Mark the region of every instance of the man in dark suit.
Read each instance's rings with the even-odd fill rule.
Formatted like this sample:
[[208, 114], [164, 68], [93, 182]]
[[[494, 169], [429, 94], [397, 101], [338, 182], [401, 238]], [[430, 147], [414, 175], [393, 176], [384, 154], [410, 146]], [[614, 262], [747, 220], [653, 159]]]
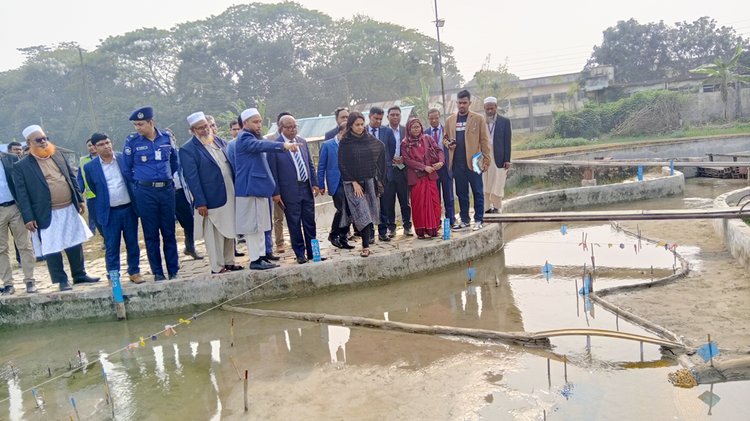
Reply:
[[134, 196], [132, 187], [125, 177], [125, 163], [122, 154], [113, 152], [112, 142], [106, 134], [94, 133], [91, 137], [91, 141], [95, 148], [98, 156], [85, 164], [85, 182], [97, 198], [94, 209], [89, 209], [89, 213], [94, 213], [103, 230], [103, 234], [105, 242], [105, 261], [107, 272], [120, 271], [120, 254], [121, 236], [125, 242], [129, 278], [132, 283], [139, 284], [145, 282], [139, 268], [140, 252], [138, 241], [138, 219], [134, 203]]
[[484, 205], [488, 214], [499, 213], [504, 195], [504, 187], [508, 172], [511, 167], [511, 142], [512, 132], [510, 120], [497, 113], [497, 98], [488, 96], [484, 101], [485, 116], [489, 132], [490, 147], [493, 151], [490, 155], [491, 161], [487, 171], [483, 174], [484, 196]]
[[[381, 180], [384, 187], [388, 185], [388, 181], [394, 177], [393, 158], [396, 148], [396, 140], [393, 131], [386, 127], [382, 127], [382, 120], [384, 116], [384, 110], [379, 107], [372, 107], [369, 112], [368, 118], [369, 122], [367, 129], [371, 135], [380, 140], [385, 145], [385, 175], [385, 180]], [[387, 232], [389, 225], [388, 204], [385, 193], [380, 198], [380, 222], [378, 225], [378, 237], [380, 241], [388, 242], [390, 239]], [[370, 242], [374, 243], [374, 237]]]
[[[445, 217], [449, 219], [452, 228], [456, 223], [454, 201], [453, 176], [452, 172], [446, 164], [438, 170], [438, 181], [437, 179], [438, 192], [442, 192], [443, 205], [445, 210]], [[440, 122], [440, 112], [437, 108], [433, 108], [428, 111], [428, 117], [429, 127], [425, 130], [425, 134], [431, 135], [438, 145], [442, 145], [445, 157], [447, 157], [449, 152], [447, 147], [442, 142], [444, 131], [444, 127]]]
[[0, 176], [0, 277], [4, 283], [0, 291], [4, 295], [11, 295], [15, 293], [12, 269], [9, 257], [9, 244], [8, 231], [12, 233], [16, 248], [16, 252], [20, 258], [20, 263], [23, 270], [25, 284], [27, 293], [34, 293], [38, 291], [35, 285], [34, 272], [35, 261], [29, 233], [25, 226], [20, 212], [16, 202], [16, 191], [13, 179], [13, 165], [19, 161], [17, 155], [11, 153], [7, 154], [0, 153], [0, 162], [2, 169]]
[[283, 116], [279, 122], [281, 134], [276, 142], [298, 145], [298, 151], [280, 154], [268, 154], [267, 158], [276, 186], [273, 197], [274, 202], [278, 203], [284, 210], [291, 242], [298, 263], [302, 264], [313, 258], [311, 240], [316, 238], [316, 229], [314, 207], [314, 199], [319, 193], [317, 175], [305, 140], [297, 135], [297, 129], [296, 120], [291, 116]]
[[234, 195], [234, 174], [226, 152], [227, 145], [224, 140], [214, 135], [207, 117], [203, 112], [198, 112], [186, 117], [193, 137], [178, 150], [184, 177], [193, 198], [193, 206], [201, 218], [198, 218], [197, 233], [204, 238], [212, 273], [215, 274], [244, 269], [235, 264], [234, 241], [236, 237]]
[[389, 237], [394, 237], [396, 228], [396, 216], [395, 212], [396, 198], [398, 198], [405, 235], [409, 236], [413, 235], [411, 220], [411, 209], [409, 201], [409, 190], [405, 170], [405, 165], [400, 151], [401, 145], [401, 141], [405, 139], [405, 127], [400, 124], [401, 120], [401, 109], [397, 106], [393, 106], [388, 109], [389, 128], [393, 131], [395, 139], [395, 149], [392, 154], [393, 177], [389, 178], [388, 182], [385, 186], [384, 196], [387, 202], [385, 202], [388, 218], [388, 223]]
[[36, 256], [45, 257], [52, 282], [58, 284], [61, 291], [72, 290], [64, 270], [61, 251], [65, 250], [74, 283], [83, 283], [98, 282], [99, 278], [88, 277], [85, 270], [82, 243], [93, 235], [80, 215], [85, 209], [81, 193], [77, 187], [72, 169], [62, 155], [48, 139], [41, 127], [33, 124], [22, 131], [29, 146], [29, 155], [14, 165], [14, 179], [18, 203], [26, 228], [32, 232], [32, 242]]
[[342, 124], [346, 124], [349, 114], [349, 109], [346, 107], [338, 107], [334, 112], [336, 123], [336, 127], [335, 127], [324, 134], [324, 140], [332, 139], [339, 133], [339, 129]]

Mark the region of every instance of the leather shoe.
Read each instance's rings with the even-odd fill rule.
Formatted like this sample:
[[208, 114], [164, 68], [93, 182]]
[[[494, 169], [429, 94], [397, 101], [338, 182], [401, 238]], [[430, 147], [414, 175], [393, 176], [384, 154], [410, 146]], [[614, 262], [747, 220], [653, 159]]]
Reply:
[[340, 240], [339, 239], [334, 237], [335, 238], [330, 238], [329, 240], [332, 245], [337, 248], [342, 249], [344, 248]]
[[296, 260], [298, 264], [304, 264], [308, 262], [308, 259], [305, 257], [297, 257]]
[[166, 278], [164, 275], [154, 275], [154, 281], [157, 282], [163, 281], [167, 279]]
[[262, 259], [263, 259], [270, 262], [271, 261], [279, 261], [281, 257], [277, 256], [276, 256], [271, 253], [267, 253]]
[[241, 266], [237, 265], [225, 265], [224, 268], [230, 271], [239, 271], [245, 269]]
[[[320, 257], [320, 261], [324, 261], [327, 260], [327, 257], [321, 256]], [[307, 257], [308, 261], [314, 261], [314, 258], [309, 256]]]
[[73, 289], [71, 285], [67, 282], [62, 282], [60, 283], [59, 284], [59, 291], [69, 291]]
[[136, 274], [129, 275], [129, 279], [132, 283], [139, 284], [143, 283], [146, 281], [140, 273], [136, 273]]
[[0, 289], [2, 295], [12, 295], [15, 293], [15, 289], [14, 286], [10, 285], [7, 285]]
[[236, 257], [242, 257], [246, 255], [244, 254], [246, 253], [235, 250], [234, 255]]
[[390, 239], [387, 235], [379, 235], [378, 238], [380, 241], [387, 242], [391, 241], [391, 237]]
[[26, 292], [30, 294], [33, 293], [37, 293], [38, 291], [33, 281], [30, 281], [26, 282]]
[[178, 278], [178, 274], [177, 273], [173, 273], [168, 275], [168, 279], [173, 280], [173, 279], [177, 279]]
[[204, 257], [196, 252], [195, 250], [190, 250], [186, 249], [183, 251], [183, 255], [184, 254], [191, 257], [195, 260], [202, 260]]
[[339, 243], [341, 247], [339, 248], [350, 250], [355, 248], [355, 247], [349, 244], [346, 239], [341, 239], [340, 238]]
[[250, 263], [249, 268], [252, 270], [264, 270], [273, 269], [277, 265], [273, 265], [260, 259]]
[[75, 284], [90, 283], [95, 283], [100, 281], [100, 277], [93, 277], [86, 275], [83, 277], [79, 277], [81, 278], [74, 279], [73, 283]]

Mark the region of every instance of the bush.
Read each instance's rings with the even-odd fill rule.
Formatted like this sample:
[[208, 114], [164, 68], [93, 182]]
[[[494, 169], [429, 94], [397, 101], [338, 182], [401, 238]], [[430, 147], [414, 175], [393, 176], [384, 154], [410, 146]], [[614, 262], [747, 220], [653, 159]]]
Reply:
[[575, 137], [573, 138], [552, 138], [536, 140], [533, 140], [517, 147], [516, 150], [529, 150], [537, 149], [558, 148], [585, 145], [591, 143], [590, 141], [581, 137]]
[[[681, 98], [681, 94], [671, 91], [660, 90], [635, 93], [629, 97], [612, 102], [599, 104], [587, 104], [582, 111], [574, 112], [565, 112], [555, 113], [553, 127], [554, 135], [560, 137], [581, 137], [589, 139], [593, 139], [612, 132], [619, 128], [620, 133], [629, 132], [640, 134], [651, 134], [662, 133], [671, 129], [677, 129], [676, 125], [679, 121], [679, 105]], [[658, 110], [658, 117], [654, 112]], [[653, 118], [646, 119], [647, 115]]]

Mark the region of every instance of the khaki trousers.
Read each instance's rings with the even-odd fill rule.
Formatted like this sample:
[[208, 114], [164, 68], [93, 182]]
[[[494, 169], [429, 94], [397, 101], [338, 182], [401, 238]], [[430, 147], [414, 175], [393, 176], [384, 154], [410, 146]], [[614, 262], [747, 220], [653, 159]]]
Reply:
[[34, 254], [30, 237], [30, 233], [26, 228], [23, 222], [21, 214], [16, 204], [10, 206], [0, 207], [0, 276], [5, 286], [12, 286], [13, 282], [11, 261], [9, 256], [10, 244], [8, 233], [10, 231], [20, 254], [22, 271], [24, 275], [24, 282], [33, 282], [34, 278], [33, 273], [36, 260]]
[[284, 244], [283, 230], [284, 216], [284, 211], [279, 204], [274, 202], [273, 205], [273, 220], [274, 242], [277, 247], [282, 247]]

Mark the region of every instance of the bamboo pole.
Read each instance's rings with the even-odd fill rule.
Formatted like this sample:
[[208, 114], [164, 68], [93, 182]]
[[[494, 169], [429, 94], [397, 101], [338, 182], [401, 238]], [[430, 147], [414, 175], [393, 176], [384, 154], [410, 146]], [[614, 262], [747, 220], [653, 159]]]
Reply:
[[549, 339], [545, 337], [533, 338], [531, 334], [524, 332], [502, 332], [489, 330], [444, 326], [432, 326], [397, 322], [353, 316], [332, 315], [319, 313], [308, 313], [245, 308], [223, 305], [223, 310], [263, 317], [270, 317], [310, 321], [310, 322], [390, 330], [419, 334], [463, 336], [481, 339], [488, 339], [521, 346], [549, 348], [550, 344]]

